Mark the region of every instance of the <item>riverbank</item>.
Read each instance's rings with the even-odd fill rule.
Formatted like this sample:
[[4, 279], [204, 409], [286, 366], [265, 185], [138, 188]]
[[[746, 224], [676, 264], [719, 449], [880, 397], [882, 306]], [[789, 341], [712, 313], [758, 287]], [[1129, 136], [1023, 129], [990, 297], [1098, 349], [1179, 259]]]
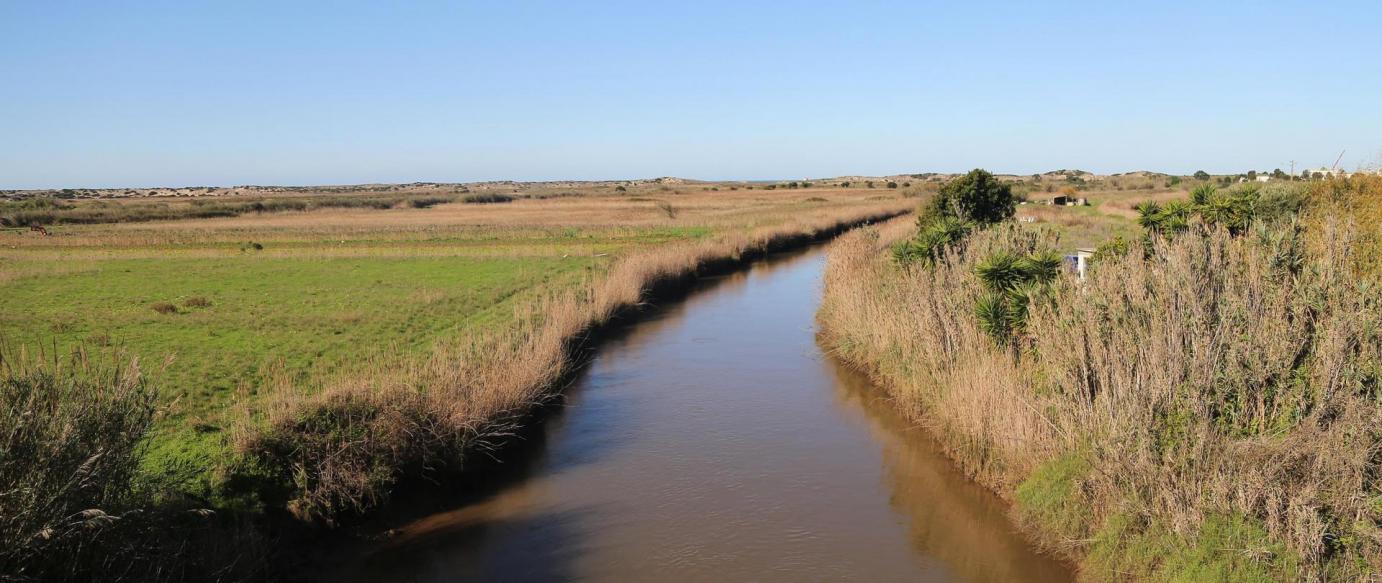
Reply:
[[889, 581], [1067, 583], [1071, 571], [1020, 541], [1002, 510], [1004, 504], [956, 471], [924, 434], [898, 419], [866, 381], [820, 351], [813, 325], [827, 244], [773, 254], [744, 268], [696, 280], [685, 298], [663, 299], [605, 329], [592, 359], [524, 443], [520, 458], [505, 454], [506, 477], [478, 484], [474, 492], [388, 524], [388, 535], [339, 566], [342, 581], [549, 580], [664, 581], [668, 580], [797, 581], [816, 578]]
[[387, 501], [390, 487], [404, 476], [456, 470], [470, 454], [495, 448], [526, 422], [527, 414], [558, 390], [591, 336], [604, 324], [637, 310], [649, 297], [702, 275], [729, 269], [771, 252], [828, 238], [854, 226], [896, 216], [905, 210], [853, 212], [833, 218], [795, 221], [742, 235], [730, 235], [690, 244], [670, 245], [623, 259], [589, 289], [545, 297], [536, 313], [521, 319], [522, 325], [464, 345], [446, 347], [394, 374], [378, 374], [299, 398], [284, 398], [270, 407], [270, 417], [242, 436], [237, 446], [247, 460], [242, 470], [247, 476], [283, 486], [291, 493], [281, 503], [302, 520], [328, 522], [364, 512]]
[[1044, 546], [1078, 562], [1086, 579], [1212, 581], [1353, 580], [1378, 571], [1380, 542], [1375, 474], [1379, 414], [1373, 380], [1382, 351], [1375, 290], [1352, 275], [1351, 232], [1342, 224], [1323, 221], [1310, 233], [1267, 231], [1262, 236], [1230, 237], [1227, 233], [1189, 234], [1156, 245], [1154, 255], [1130, 254], [1101, 263], [1084, 283], [1061, 277], [1047, 294], [1034, 298], [1024, 325], [1029, 344], [1001, 348], [980, 327], [973, 308], [985, 291], [974, 274], [977, 264], [999, 250], [1022, 254], [1059, 247], [1054, 234], [1004, 224], [974, 235], [961, 250], [949, 252], [933, 268], [900, 266], [891, 259], [890, 245], [916, 233], [908, 219], [843, 236], [832, 248], [820, 321], [830, 350], [875, 378], [908, 417], [929, 427], [968, 474], [1014, 503], [1015, 518]]
[[[25, 518], [4, 524], [9, 550], [0, 560], [30, 577], [97, 577], [142, 571], [152, 580], [272, 579], [280, 565], [271, 558], [303, 540], [334, 536], [312, 526], [350, 522], [386, 502], [394, 486], [405, 479], [423, 483], [465, 471], [464, 459], [489, 456], [570, 378], [602, 323], [631, 314], [655, 294], [673, 291], [698, 276], [734, 268], [772, 250], [808, 244], [857, 224], [906, 212], [912, 204], [902, 198], [822, 189], [813, 201], [790, 193], [687, 195], [665, 210], [636, 197], [563, 198], [505, 205], [503, 210], [399, 209], [357, 214], [270, 215], [198, 222], [62, 228], [49, 237], [17, 239], [4, 253], [19, 259], [0, 274], [0, 285], [31, 290], [34, 303], [62, 302], [60, 294], [41, 294], [44, 285], [67, 279], [127, 278], [161, 294], [211, 291], [204, 301], [178, 301], [168, 315], [148, 308], [143, 299], [85, 299], [110, 307], [95, 325], [121, 325], [126, 319], [157, 330], [133, 339], [175, 341], [168, 348], [200, 349], [166, 330], [169, 325], [222, 327], [237, 315], [257, 323], [262, 310], [240, 306], [260, 286], [282, 283], [268, 307], [314, 326], [311, 316], [293, 313], [296, 303], [323, 308], [318, 292], [372, 302], [385, 296], [355, 297], [333, 286], [294, 296], [297, 282], [263, 276], [265, 267], [296, 265], [324, 273], [352, 262], [375, 266], [530, 265], [475, 314], [472, 271], [450, 274], [426, 267], [427, 274], [462, 280], [462, 288], [442, 291], [470, 303], [437, 302], [432, 290], [376, 304], [387, 313], [409, 313], [418, 322], [417, 302], [446, 322], [459, 322], [460, 335], [453, 326], [426, 326], [435, 348], [420, 351], [377, 338], [345, 343], [353, 352], [338, 355], [317, 342], [334, 337], [293, 323], [266, 331], [317, 347], [316, 359], [304, 352], [307, 363], [340, 362], [329, 374], [279, 368], [239, 381], [255, 388], [217, 392], [218, 401], [205, 401], [205, 386], [170, 391], [135, 368], [85, 375], [68, 368], [40, 365], [21, 342], [6, 357], [6, 401], [40, 390], [52, 412], [1, 419], [10, 428], [42, 417], [53, 428], [74, 424], [102, 428], [54, 386], [87, 387], [109, 377], [146, 380], [115, 401], [132, 404], [114, 473], [91, 475], [82, 463], [104, 439], [10, 444], [53, 462], [38, 473], [60, 482], [82, 474], [78, 488], [51, 492], [62, 504], [34, 503], [8, 514]], [[3, 461], [4, 482], [28, 491], [38, 462], [22, 454]], [[234, 283], [207, 276], [204, 269], [162, 269], [165, 262], [204, 268], [228, 263], [252, 268]], [[234, 351], [217, 358], [164, 360], [162, 367], [146, 366], [161, 381], [169, 367], [197, 377], [180, 363], [223, 366]], [[124, 336], [112, 334], [107, 343], [82, 353], [84, 362], [117, 362]], [[436, 286], [409, 273], [381, 280], [366, 272], [362, 287]], [[151, 464], [149, 455], [189, 451], [169, 428], [171, 422], [208, 447]], [[43, 310], [22, 310], [8, 314], [37, 321], [18, 330], [39, 334]], [[77, 340], [91, 333], [87, 325], [68, 323], [56, 329]], [[191, 404], [203, 412], [192, 419], [170, 413]], [[125, 275], [153, 268], [169, 277], [151, 279]], [[53, 259], [66, 257], [74, 272], [53, 272]], [[264, 243], [248, 251], [232, 242], [249, 237]], [[394, 346], [380, 357], [365, 342]], [[34, 536], [50, 531], [63, 535], [61, 542]], [[70, 514], [100, 508], [90, 520]], [[487, 228], [471, 225], [478, 218], [497, 223]], [[430, 227], [425, 212], [446, 226]], [[318, 458], [323, 448], [348, 445]], [[81, 564], [65, 559], [80, 549]], [[542, 265], [573, 267], [549, 273]], [[59, 286], [65, 294], [88, 288]], [[230, 556], [202, 552], [218, 547]]]

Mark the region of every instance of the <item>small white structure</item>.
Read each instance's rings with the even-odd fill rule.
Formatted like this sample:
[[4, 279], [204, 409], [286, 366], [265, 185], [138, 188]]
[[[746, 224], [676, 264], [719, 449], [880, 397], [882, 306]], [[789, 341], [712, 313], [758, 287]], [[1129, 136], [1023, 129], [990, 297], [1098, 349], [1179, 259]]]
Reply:
[[1079, 279], [1082, 281], [1086, 278], [1090, 259], [1095, 253], [1095, 249], [1081, 248], [1077, 248], [1074, 254], [1065, 256], [1068, 268], [1075, 272]]

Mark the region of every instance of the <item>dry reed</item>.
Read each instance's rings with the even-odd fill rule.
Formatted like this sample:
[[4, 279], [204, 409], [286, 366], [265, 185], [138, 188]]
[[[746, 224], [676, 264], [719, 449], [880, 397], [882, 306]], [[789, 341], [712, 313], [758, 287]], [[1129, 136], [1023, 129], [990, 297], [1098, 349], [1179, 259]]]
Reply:
[[[1366, 578], [1382, 568], [1382, 493], [1377, 476], [1382, 473], [1382, 309], [1379, 291], [1353, 276], [1353, 230], [1336, 220], [1322, 220], [1309, 238], [1292, 226], [1262, 227], [1239, 239], [1214, 230], [1157, 242], [1149, 258], [1137, 253], [1099, 263], [1084, 283], [1067, 276], [1029, 313], [1027, 342], [1018, 356], [996, 347], [979, 329], [972, 308], [980, 290], [972, 268], [994, 249], [1022, 251], [1052, 244], [1040, 236], [1004, 226], [979, 235], [932, 270], [900, 268], [888, 260], [887, 244], [913, 233], [905, 221], [847, 235], [831, 249], [821, 321], [828, 342], [839, 355], [873, 374], [912, 418], [930, 425], [956, 461], [983, 483], [1016, 500], [1018, 517], [1050, 547], [1084, 560], [1085, 575], [1097, 579], [1188, 577], [1187, 565], [1220, 567], [1219, 578], [1284, 577], [1318, 581]], [[1201, 548], [1225, 517], [1246, 525], [1241, 549]]]
[[322, 390], [286, 390], [270, 402], [261, 418], [247, 423], [235, 440], [244, 460], [238, 470], [288, 487], [287, 507], [301, 519], [327, 521], [364, 512], [386, 501], [394, 484], [402, 478], [458, 469], [469, 454], [499, 446], [537, 405], [548, 399], [575, 365], [575, 351], [595, 328], [644, 302], [650, 294], [714, 268], [744, 261], [764, 252], [822, 238], [854, 225], [894, 216], [906, 207], [895, 204], [866, 211], [835, 212], [704, 240], [666, 245], [620, 259], [605, 275], [576, 290], [552, 294], [536, 304], [527, 304], [514, 327], [487, 336], [462, 338], [438, 348], [430, 356], [346, 379]]

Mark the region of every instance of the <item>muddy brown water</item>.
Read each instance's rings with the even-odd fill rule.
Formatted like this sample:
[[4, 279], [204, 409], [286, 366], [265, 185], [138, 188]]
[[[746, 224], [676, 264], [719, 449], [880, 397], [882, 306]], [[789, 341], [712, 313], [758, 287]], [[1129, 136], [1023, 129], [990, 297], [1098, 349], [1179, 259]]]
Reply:
[[775, 255], [744, 272], [705, 280], [687, 299], [656, 309], [601, 345], [591, 365], [568, 391], [563, 408], [545, 422], [528, 459], [511, 461], [511, 476], [444, 511], [400, 525], [395, 535], [344, 564], [339, 577], [362, 581], [957, 581], [1049, 582], [1073, 580], [1067, 566], [1035, 551], [1013, 530], [1002, 501], [960, 475], [925, 432], [906, 423], [867, 380], [824, 354], [816, 342], [815, 319], [824, 264], [823, 246], [805, 251]]

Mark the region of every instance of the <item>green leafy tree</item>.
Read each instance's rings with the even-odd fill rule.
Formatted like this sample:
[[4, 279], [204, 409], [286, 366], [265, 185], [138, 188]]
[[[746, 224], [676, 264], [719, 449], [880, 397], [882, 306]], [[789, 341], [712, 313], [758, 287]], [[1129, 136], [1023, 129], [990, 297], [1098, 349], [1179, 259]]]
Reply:
[[1016, 200], [1009, 185], [1003, 183], [989, 172], [981, 169], [975, 169], [965, 175], [954, 179], [946, 183], [923, 211], [923, 216], [940, 217], [953, 217], [972, 222], [982, 226], [997, 223], [1010, 218], [1015, 214]]
[[1210, 179], [1210, 175], [1206, 171], [1200, 170], [1194, 173], [1193, 177], [1197, 180], [1205, 181]]

